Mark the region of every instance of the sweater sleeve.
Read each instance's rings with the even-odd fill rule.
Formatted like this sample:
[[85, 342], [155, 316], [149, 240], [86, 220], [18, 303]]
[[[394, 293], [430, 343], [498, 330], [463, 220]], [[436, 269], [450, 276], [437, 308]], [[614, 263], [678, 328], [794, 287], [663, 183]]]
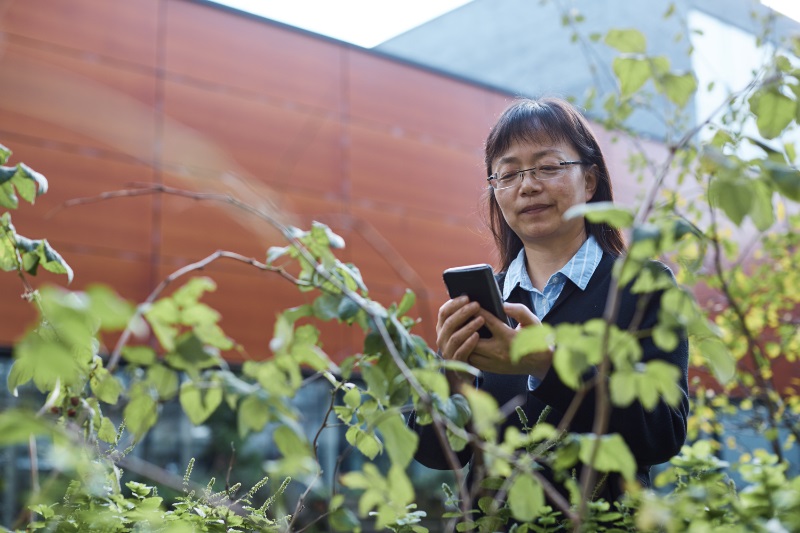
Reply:
[[[686, 438], [689, 407], [688, 390], [688, 343], [685, 332], [681, 332], [677, 347], [671, 353], [660, 350], [649, 336], [640, 341], [644, 362], [659, 359], [672, 364], [680, 370], [681, 401], [674, 408], [660, 400], [652, 411], [646, 409], [637, 401], [625, 408], [612, 407], [608, 432], [621, 434], [641, 467], [665, 462], [678, 453]], [[556, 371], [551, 368], [540, 385], [530, 393], [562, 413], [566, 412], [576, 392], [565, 385], [559, 378]], [[590, 391], [579, 408], [570, 429], [579, 432], [591, 432], [593, 423], [596, 403], [594, 391]], [[657, 324], [661, 293], [641, 296], [648, 299], [639, 330], [648, 330]], [[627, 328], [635, 311], [639, 295], [624, 291], [620, 316], [620, 327]], [[585, 377], [592, 378], [598, 371], [594, 367]], [[671, 272], [664, 266], [666, 272], [672, 277]]]

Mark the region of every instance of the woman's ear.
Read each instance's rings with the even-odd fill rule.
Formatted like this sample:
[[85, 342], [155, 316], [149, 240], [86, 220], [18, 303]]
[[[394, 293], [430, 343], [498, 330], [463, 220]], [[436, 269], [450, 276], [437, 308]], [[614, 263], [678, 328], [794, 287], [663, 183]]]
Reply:
[[592, 165], [585, 174], [584, 178], [585, 182], [586, 202], [590, 201], [593, 197], [597, 189], [598, 175], [598, 169], [597, 165]]

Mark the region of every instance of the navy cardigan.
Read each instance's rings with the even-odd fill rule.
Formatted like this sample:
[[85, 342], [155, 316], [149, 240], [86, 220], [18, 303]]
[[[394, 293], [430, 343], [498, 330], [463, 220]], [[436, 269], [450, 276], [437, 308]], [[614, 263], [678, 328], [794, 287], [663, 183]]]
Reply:
[[[608, 432], [621, 434], [636, 459], [638, 467], [637, 477], [644, 486], [650, 486], [649, 466], [665, 462], [678, 453], [686, 438], [689, 405], [687, 372], [688, 366], [688, 342], [682, 334], [679, 343], [674, 351], [666, 353], [657, 348], [649, 336], [640, 340], [644, 360], [661, 359], [678, 367], [681, 371], [680, 386], [684, 394], [679, 405], [671, 407], [660, 401], [652, 411], [646, 410], [638, 401], [625, 408], [612, 408]], [[553, 408], [545, 421], [557, 426], [576, 393], [562, 382], [552, 367], [539, 386], [531, 393], [527, 387], [528, 375], [503, 375], [484, 372], [479, 387], [493, 395], [500, 406], [512, 407], [514, 402], [523, 408], [531, 424], [537, 420], [547, 405]], [[563, 323], [583, 323], [603, 315], [611, 280], [615, 257], [605, 252], [584, 292], [568, 279], [559, 297], [543, 321], [552, 325]], [[626, 287], [621, 296], [616, 325], [626, 331], [634, 318], [640, 301], [645, 307], [638, 330], [646, 330], [657, 324], [661, 293], [645, 294], [632, 294]], [[410, 424], [421, 436], [415, 459], [427, 467], [447, 470], [449, 467], [431, 426], [418, 426], [412, 413]], [[595, 408], [595, 393], [591, 391], [584, 399], [568, 429], [573, 432], [588, 433], [592, 431]], [[516, 287], [507, 302], [521, 303], [532, 309], [530, 294]], [[506, 409], [508, 415], [501, 430], [510, 425], [522, 426], [514, 409]], [[462, 465], [470, 460], [472, 450], [468, 448], [457, 455]], [[675, 281], [668, 267], [658, 262], [653, 262], [648, 266], [663, 270]], [[501, 288], [505, 277], [503, 272], [497, 277]], [[612, 497], [619, 495], [614, 489]]]

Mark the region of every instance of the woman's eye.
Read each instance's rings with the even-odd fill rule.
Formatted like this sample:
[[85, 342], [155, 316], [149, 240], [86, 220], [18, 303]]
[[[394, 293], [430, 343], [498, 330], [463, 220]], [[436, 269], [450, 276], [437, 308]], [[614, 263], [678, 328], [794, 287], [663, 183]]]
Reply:
[[561, 166], [557, 165], [550, 164], [546, 165], [540, 165], [538, 170], [544, 173], [554, 173], [558, 172], [561, 168]]
[[514, 178], [518, 175], [519, 171], [504, 171], [500, 173], [499, 172], [500, 178], [500, 180], [509, 180]]

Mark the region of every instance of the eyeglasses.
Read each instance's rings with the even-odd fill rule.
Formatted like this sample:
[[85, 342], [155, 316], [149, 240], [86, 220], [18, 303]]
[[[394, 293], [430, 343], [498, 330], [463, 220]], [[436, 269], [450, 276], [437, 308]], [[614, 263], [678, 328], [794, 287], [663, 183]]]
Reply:
[[506, 168], [501, 168], [486, 179], [494, 190], [510, 188], [522, 182], [524, 178], [525, 173], [531, 172], [534, 179], [541, 181], [556, 179], [562, 176], [566, 173], [568, 165], [580, 165], [585, 163], [581, 161], [546, 161], [535, 167], [521, 170]]

